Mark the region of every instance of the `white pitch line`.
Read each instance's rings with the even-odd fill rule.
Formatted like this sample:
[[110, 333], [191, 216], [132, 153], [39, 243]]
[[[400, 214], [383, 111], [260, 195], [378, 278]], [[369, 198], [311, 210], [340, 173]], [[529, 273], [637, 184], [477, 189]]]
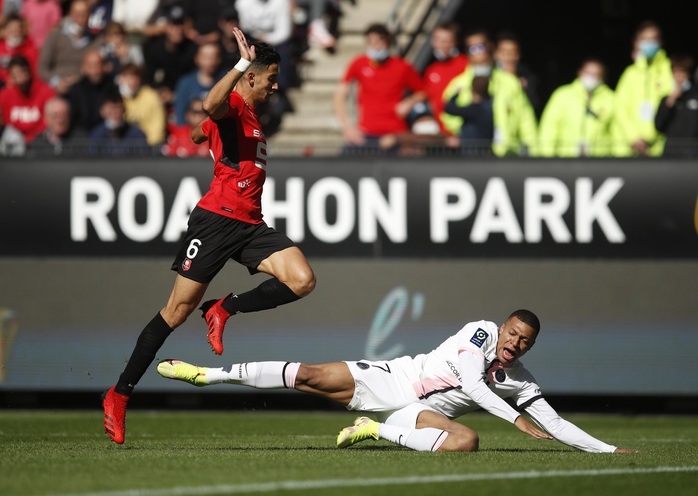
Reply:
[[282, 491], [339, 488], [346, 487], [383, 486], [476, 481], [547, 478], [560, 477], [574, 477], [668, 473], [694, 472], [698, 471], [698, 466], [686, 466], [666, 467], [603, 469], [593, 470], [541, 471], [440, 475], [365, 479], [329, 479], [310, 481], [293, 481], [189, 487], [176, 487], [165, 489], [138, 489], [122, 491], [112, 491], [62, 494], [56, 496], [200, 496], [226, 494], [259, 493]]

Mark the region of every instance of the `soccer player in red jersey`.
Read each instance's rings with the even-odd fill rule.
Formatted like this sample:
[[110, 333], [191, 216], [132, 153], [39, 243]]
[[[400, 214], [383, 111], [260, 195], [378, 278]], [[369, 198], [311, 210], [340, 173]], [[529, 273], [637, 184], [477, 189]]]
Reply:
[[267, 226], [262, 220], [261, 197], [267, 163], [265, 138], [254, 107], [266, 101], [278, 90], [279, 55], [270, 45], [256, 42], [249, 47], [243, 32], [234, 28], [241, 59], [211, 90], [201, 105], [208, 117], [192, 130], [192, 140], [197, 143], [208, 142], [215, 163], [213, 180], [209, 189], [190, 215], [188, 229], [172, 267], [177, 273], [173, 289], [166, 305], [146, 326], [139, 336], [134, 350], [116, 385], [106, 392], [103, 399], [105, 431], [113, 441], [120, 444], [124, 442], [126, 405], [133, 389], [154, 359], [155, 355], [171, 332], [185, 321], [199, 304], [210, 282], [230, 258], [245, 265], [251, 273], [262, 272], [273, 276], [251, 291], [206, 302], [200, 307], [208, 325], [208, 340], [217, 355], [223, 352], [222, 335], [227, 318], [236, 313], [260, 311], [295, 301], [309, 294], [315, 287], [315, 276], [304, 255], [285, 235]]

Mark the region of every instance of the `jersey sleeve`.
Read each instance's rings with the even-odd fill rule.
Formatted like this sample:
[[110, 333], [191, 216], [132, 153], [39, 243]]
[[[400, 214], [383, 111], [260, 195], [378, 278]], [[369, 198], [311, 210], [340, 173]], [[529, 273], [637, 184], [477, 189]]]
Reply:
[[496, 347], [497, 337], [497, 328], [495, 324], [482, 321], [467, 324], [458, 334], [458, 354], [462, 391], [483, 409], [496, 416], [513, 423], [520, 414], [489, 388], [485, 381], [486, 354], [491, 354]]
[[233, 91], [230, 95], [227, 102], [230, 108], [227, 114], [220, 119], [233, 118], [239, 118], [244, 110], [245, 105], [244, 100], [237, 92]]
[[549, 405], [545, 399], [541, 397], [529, 403], [525, 408], [526, 411], [537, 424], [551, 435], [557, 440], [567, 445], [582, 451], [594, 453], [611, 453], [615, 451], [617, 447], [606, 443], [595, 438], [570, 422], [560, 417], [556, 411]]
[[210, 143], [211, 137], [212, 125], [212, 121], [210, 117], [207, 117], [201, 124], [201, 128], [202, 132], [207, 138]]

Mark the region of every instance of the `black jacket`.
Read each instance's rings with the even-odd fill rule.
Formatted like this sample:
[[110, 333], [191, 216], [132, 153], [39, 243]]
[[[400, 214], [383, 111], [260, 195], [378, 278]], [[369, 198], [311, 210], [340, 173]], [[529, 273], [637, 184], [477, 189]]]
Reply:
[[666, 104], [667, 97], [663, 98], [658, 108], [655, 118], [655, 125], [658, 131], [662, 132], [667, 138], [664, 153], [664, 157], [698, 157], [698, 89], [693, 88], [682, 94], [676, 101], [673, 107], [669, 108]]

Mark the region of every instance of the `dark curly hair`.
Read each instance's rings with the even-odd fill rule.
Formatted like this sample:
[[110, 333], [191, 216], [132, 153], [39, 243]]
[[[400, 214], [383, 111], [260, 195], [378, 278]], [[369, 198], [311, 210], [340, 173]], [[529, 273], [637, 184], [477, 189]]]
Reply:
[[255, 60], [251, 63], [251, 68], [262, 69], [266, 70], [271, 65], [280, 63], [280, 55], [271, 45], [255, 40], [250, 45], [255, 47]]

